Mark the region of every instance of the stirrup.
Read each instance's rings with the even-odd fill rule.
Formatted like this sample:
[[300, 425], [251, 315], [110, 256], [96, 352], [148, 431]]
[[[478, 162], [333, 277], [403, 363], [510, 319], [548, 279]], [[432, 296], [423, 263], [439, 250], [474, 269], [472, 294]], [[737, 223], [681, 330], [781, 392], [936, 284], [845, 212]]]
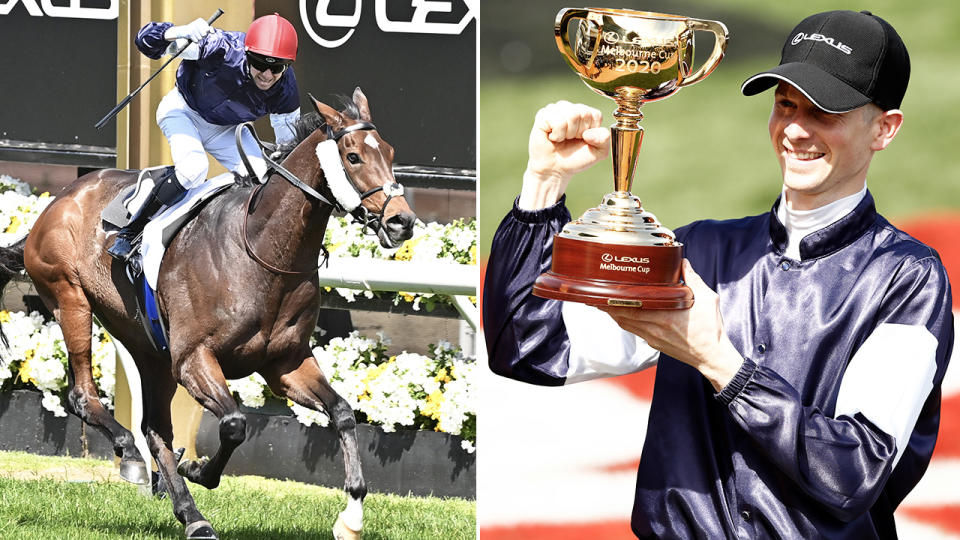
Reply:
[[125, 262], [129, 260], [134, 250], [133, 242], [121, 231], [115, 238], [113, 243], [107, 251], [113, 258]]

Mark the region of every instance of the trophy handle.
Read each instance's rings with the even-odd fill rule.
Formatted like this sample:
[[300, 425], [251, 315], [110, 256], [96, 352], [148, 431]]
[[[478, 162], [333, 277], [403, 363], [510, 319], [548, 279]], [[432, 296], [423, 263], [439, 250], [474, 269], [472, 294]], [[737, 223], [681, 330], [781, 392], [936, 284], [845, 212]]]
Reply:
[[579, 8], [565, 8], [558, 13], [555, 22], [555, 37], [558, 49], [570, 65], [579, 73], [589, 76], [595, 60], [600, 41], [598, 38], [597, 45], [592, 53], [587, 65], [583, 65], [576, 61], [576, 56], [573, 51], [569, 41], [568, 25], [572, 19], [579, 19], [590, 20], [589, 16], [591, 12], [589, 9]]
[[690, 85], [700, 81], [711, 73], [716, 67], [724, 55], [727, 45], [729, 37], [728, 31], [725, 25], [718, 21], [694, 19], [688, 19], [687, 23], [689, 28], [693, 30], [699, 30], [712, 32], [715, 36], [715, 45], [711, 54], [701, 67], [694, 73], [684, 78], [678, 86], [682, 87]]

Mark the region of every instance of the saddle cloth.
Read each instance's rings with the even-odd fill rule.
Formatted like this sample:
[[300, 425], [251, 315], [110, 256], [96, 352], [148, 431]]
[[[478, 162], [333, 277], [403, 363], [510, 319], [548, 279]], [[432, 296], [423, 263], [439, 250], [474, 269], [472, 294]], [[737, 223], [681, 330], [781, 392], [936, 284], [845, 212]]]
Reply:
[[234, 174], [228, 172], [209, 179], [198, 186], [187, 191], [184, 197], [177, 203], [152, 218], [144, 228], [142, 239], [139, 249], [142, 257], [142, 268], [144, 276], [152, 290], [156, 290], [160, 265], [167, 246], [182, 226], [193, 217], [192, 210], [234, 183]]

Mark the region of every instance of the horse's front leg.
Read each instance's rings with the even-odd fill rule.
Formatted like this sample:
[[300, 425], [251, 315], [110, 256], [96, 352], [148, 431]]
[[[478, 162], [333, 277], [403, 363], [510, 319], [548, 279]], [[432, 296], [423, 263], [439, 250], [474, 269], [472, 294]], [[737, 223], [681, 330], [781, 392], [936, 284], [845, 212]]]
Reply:
[[141, 371], [150, 384], [144, 385], [142, 390], [144, 407], [143, 429], [149, 446], [158, 467], [162, 486], [170, 496], [175, 516], [185, 527], [186, 539], [216, 539], [217, 535], [212, 526], [198, 510], [184, 480], [177, 470], [180, 453], [172, 450], [173, 432], [170, 405], [177, 386], [170, 373], [160, 361], [141, 365]]
[[260, 372], [274, 393], [288, 398], [298, 404], [328, 414], [339, 434], [346, 472], [345, 489], [349, 497], [347, 507], [339, 516], [333, 530], [336, 540], [360, 539], [363, 520], [363, 503], [367, 490], [361, 468], [356, 431], [356, 422], [353, 410], [347, 402], [335, 392], [321, 371], [311, 352], [307, 350], [291, 358], [269, 366]]
[[91, 358], [92, 314], [89, 302], [81, 287], [70, 283], [68, 279], [62, 278], [51, 282], [37, 281], [37, 289], [48, 308], [52, 311], [60, 324], [67, 350], [69, 367], [68, 379], [69, 383], [68, 404], [70, 410], [88, 424], [102, 433], [111, 441], [116, 455], [121, 458], [120, 467], [120, 476], [131, 483], [140, 484], [149, 483], [150, 479], [144, 459], [135, 445], [133, 434], [117, 422], [102, 404], [93, 376]]
[[210, 350], [204, 347], [199, 347], [181, 362], [177, 362], [175, 370], [180, 382], [192, 396], [204, 407], [216, 415], [219, 420], [220, 446], [212, 458], [182, 462], [178, 468], [180, 474], [193, 482], [212, 489], [218, 486], [225, 466], [233, 452], [246, 438], [246, 420], [228, 388], [217, 358]]

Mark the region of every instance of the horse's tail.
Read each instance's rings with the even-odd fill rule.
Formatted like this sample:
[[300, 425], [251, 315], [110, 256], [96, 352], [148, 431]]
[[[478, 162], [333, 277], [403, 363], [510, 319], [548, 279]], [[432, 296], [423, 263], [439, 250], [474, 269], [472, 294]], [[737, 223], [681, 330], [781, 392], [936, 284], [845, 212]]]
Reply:
[[[9, 247], [0, 247], [0, 299], [2, 299], [4, 290], [7, 284], [18, 274], [25, 269], [24, 260], [24, 248], [26, 241], [26, 236], [22, 239]], [[7, 338], [0, 323], [0, 340], [5, 348], [9, 346]]]

